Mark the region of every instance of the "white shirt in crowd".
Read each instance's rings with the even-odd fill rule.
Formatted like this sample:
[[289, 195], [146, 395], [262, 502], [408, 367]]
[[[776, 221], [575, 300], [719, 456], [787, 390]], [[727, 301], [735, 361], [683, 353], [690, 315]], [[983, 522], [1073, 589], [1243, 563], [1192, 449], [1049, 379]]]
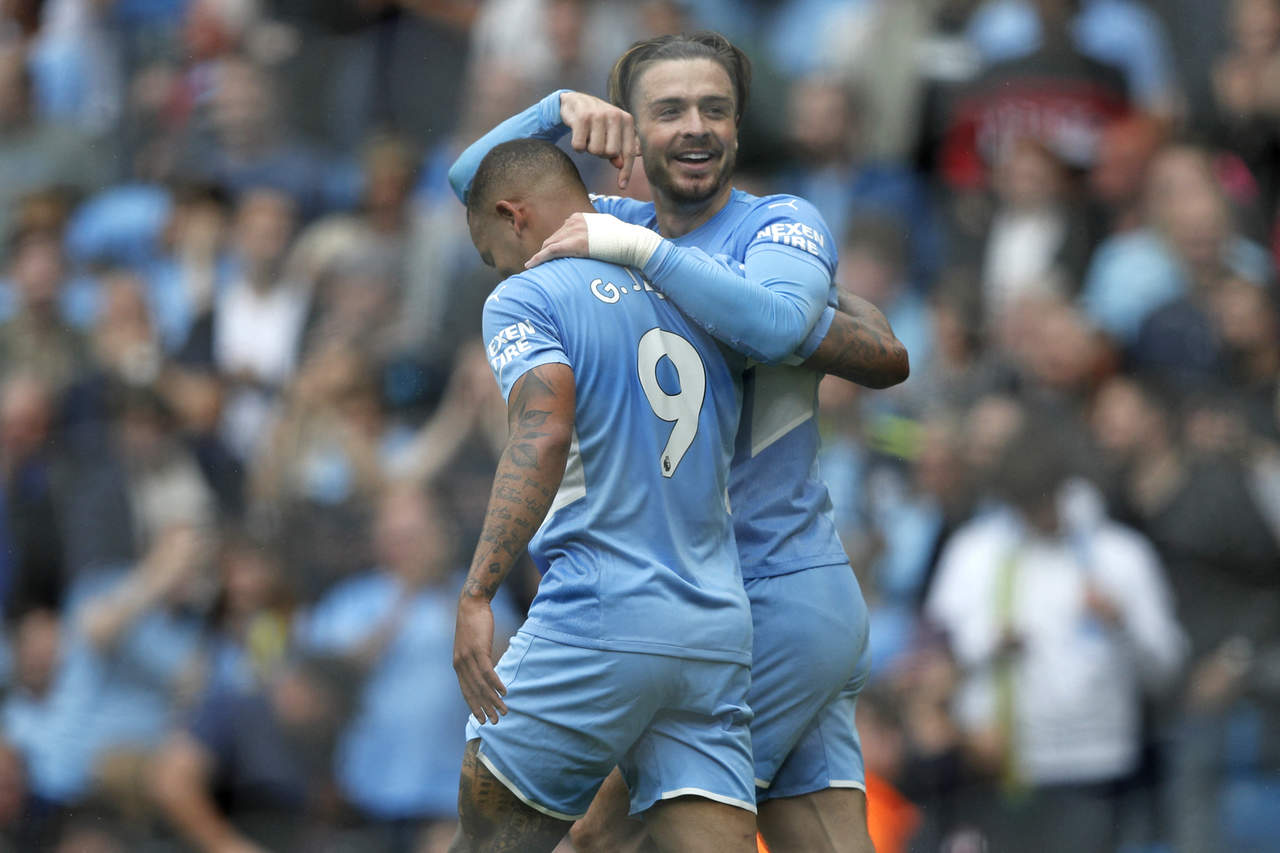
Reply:
[[[1012, 746], [1019, 778], [1032, 785], [1105, 782], [1135, 769], [1141, 740], [1141, 701], [1144, 689], [1164, 686], [1176, 675], [1185, 657], [1186, 640], [1175, 618], [1173, 602], [1157, 556], [1144, 537], [1102, 518], [1068, 536], [1051, 538], [1034, 534], [1012, 511], [998, 510], [976, 518], [958, 530], [941, 555], [937, 575], [925, 607], [927, 616], [948, 634], [962, 674], [955, 710], [962, 728], [973, 731], [993, 728], [997, 717], [997, 650], [1004, 624], [998, 593], [1005, 573], [1012, 571], [1012, 596], [1008, 611], [1011, 630], [1023, 643], [1012, 669], [1013, 709]], [[1120, 626], [1108, 627], [1085, 606], [1089, 583], [1116, 603], [1122, 615]]]
[[[264, 291], [254, 289], [243, 279], [232, 284], [217, 297], [213, 321], [213, 357], [218, 368], [225, 375], [247, 374], [263, 386], [280, 389], [293, 374], [309, 304], [309, 295], [306, 289], [284, 282]], [[223, 417], [223, 434], [231, 448], [240, 458], [252, 458], [270, 418], [273, 401], [262, 389], [244, 388], [233, 394], [227, 402]]]

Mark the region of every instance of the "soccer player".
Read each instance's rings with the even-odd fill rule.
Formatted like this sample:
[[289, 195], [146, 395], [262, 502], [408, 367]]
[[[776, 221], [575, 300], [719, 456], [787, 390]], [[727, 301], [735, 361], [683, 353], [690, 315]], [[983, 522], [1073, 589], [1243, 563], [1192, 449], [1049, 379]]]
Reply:
[[[664, 851], [755, 851], [755, 805], [747, 702], [752, 624], [726, 502], [729, 466], [741, 403], [740, 365], [732, 370], [713, 339], [686, 319], [636, 271], [593, 260], [561, 260], [525, 272], [523, 264], [570, 213], [591, 209], [586, 190], [568, 156], [547, 141], [517, 140], [493, 148], [477, 169], [466, 208], [472, 239], [484, 260], [509, 276], [486, 301], [483, 320], [490, 362], [508, 404], [510, 437], [500, 458], [480, 540], [460, 599], [453, 662], [471, 712], [459, 795], [460, 829], [455, 851], [549, 851], [563, 838], [615, 765], [625, 773], [632, 812], [645, 814], [649, 833]], [[525, 547], [544, 574], [527, 619], [495, 669], [491, 662], [493, 627], [490, 599]]]
[[[745, 401], [730, 479], [730, 503], [755, 626], [753, 681], [750, 698], [760, 829], [774, 851], [871, 851], [866, 829], [863, 764], [854, 721], [855, 701], [868, 673], [866, 607], [835, 531], [826, 487], [816, 472], [818, 368], [876, 388], [905, 380], [908, 357], [879, 311], [861, 300], [839, 301], [850, 313], [834, 310], [835, 242], [813, 206], [793, 195], [754, 197], [731, 187], [739, 124], [749, 88], [749, 63], [744, 54], [716, 33], [696, 33], [638, 42], [616, 62], [609, 81], [612, 106], [579, 93], [558, 92], [499, 126], [464, 152], [449, 173], [456, 192], [465, 198], [472, 163], [495, 143], [515, 135], [555, 139], [572, 130], [574, 148], [612, 159], [626, 184], [636, 140], [655, 199], [652, 205], [615, 197], [593, 198], [597, 214], [574, 215], [529, 262], [564, 256], [605, 258], [638, 267], [695, 322], [732, 347], [764, 363], [809, 358], [801, 367], [760, 364], [745, 376]], [[578, 849], [619, 849], [630, 825], [619, 819], [627, 800], [615, 776], [573, 836]], [[731, 257], [738, 269], [715, 263], [707, 254]]]

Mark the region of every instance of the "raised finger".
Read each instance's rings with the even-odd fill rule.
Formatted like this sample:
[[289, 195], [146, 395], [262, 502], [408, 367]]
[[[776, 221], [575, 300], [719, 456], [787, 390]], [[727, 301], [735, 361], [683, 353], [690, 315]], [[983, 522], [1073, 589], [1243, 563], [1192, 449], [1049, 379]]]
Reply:
[[619, 186], [622, 190], [629, 184], [636, 160], [640, 154], [639, 141], [634, 129], [634, 123], [630, 120], [625, 123], [622, 147], [622, 163], [619, 174]]

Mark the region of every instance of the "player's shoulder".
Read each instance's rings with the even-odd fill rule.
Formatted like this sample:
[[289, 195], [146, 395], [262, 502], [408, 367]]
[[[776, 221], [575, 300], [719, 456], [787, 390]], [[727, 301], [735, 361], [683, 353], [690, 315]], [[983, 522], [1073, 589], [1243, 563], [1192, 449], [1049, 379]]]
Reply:
[[750, 212], [754, 215], [781, 218], [803, 218], [825, 224], [820, 213], [812, 203], [801, 197], [785, 193], [772, 194], [758, 197], [745, 194], [744, 202], [748, 204]]
[[656, 211], [653, 203], [615, 195], [592, 194], [588, 195], [593, 206], [598, 212], [612, 215], [626, 222], [652, 228], [656, 223]]
[[739, 234], [751, 243], [771, 242], [800, 248], [834, 266], [836, 255], [835, 239], [817, 208], [805, 199], [789, 194], [774, 194], [743, 201], [749, 206], [739, 220]]

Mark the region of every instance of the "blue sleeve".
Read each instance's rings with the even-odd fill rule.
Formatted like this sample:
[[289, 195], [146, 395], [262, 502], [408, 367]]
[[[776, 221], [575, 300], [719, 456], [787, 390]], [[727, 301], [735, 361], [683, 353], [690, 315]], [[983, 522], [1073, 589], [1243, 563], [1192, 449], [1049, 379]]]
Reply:
[[764, 363], [777, 363], [800, 348], [823, 312], [831, 279], [824, 266], [780, 247], [760, 249], [749, 255], [741, 273], [733, 272], [698, 249], [664, 242], [643, 269], [646, 275], [691, 319], [734, 349]]
[[448, 171], [448, 180], [456, 196], [465, 203], [475, 173], [484, 156], [497, 145], [512, 140], [532, 137], [554, 142], [560, 139], [569, 129], [560, 120], [560, 94], [571, 90], [561, 89], [552, 93], [522, 112], [502, 122], [464, 150]]
[[483, 332], [490, 364], [504, 399], [508, 398], [512, 387], [522, 375], [537, 366], [550, 363], [572, 364], [562, 344], [560, 330], [547, 295], [537, 283], [524, 275], [516, 275], [504, 281], [487, 299], [483, 311]]
[[807, 359], [813, 354], [829, 332], [836, 312], [836, 306], [827, 305], [805, 340], [795, 351], [795, 355], [802, 359]]
[[745, 259], [737, 273], [696, 250], [665, 241], [645, 266], [644, 273], [694, 321], [736, 350], [764, 363], [776, 363], [795, 353], [805, 358], [821, 341], [809, 338], [829, 302], [836, 263], [834, 240], [815, 208], [794, 196], [765, 199], [744, 219], [743, 229], [749, 236], [741, 250]]

